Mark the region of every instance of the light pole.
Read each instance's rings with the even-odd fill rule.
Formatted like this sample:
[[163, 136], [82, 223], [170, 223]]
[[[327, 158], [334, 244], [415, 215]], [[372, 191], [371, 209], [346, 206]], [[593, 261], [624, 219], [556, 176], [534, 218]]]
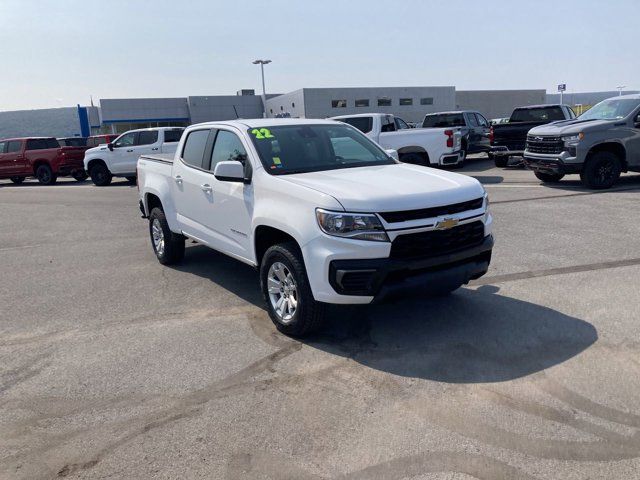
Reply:
[[619, 86], [615, 87], [619, 90], [619, 96], [623, 95], [622, 94], [622, 90], [627, 87], [625, 86]]
[[263, 117], [266, 118], [267, 116], [266, 95], [264, 75], [264, 65], [271, 63], [271, 60], [264, 60], [258, 59], [252, 62], [252, 63], [257, 65], [258, 63], [261, 67], [262, 90], [263, 113]]

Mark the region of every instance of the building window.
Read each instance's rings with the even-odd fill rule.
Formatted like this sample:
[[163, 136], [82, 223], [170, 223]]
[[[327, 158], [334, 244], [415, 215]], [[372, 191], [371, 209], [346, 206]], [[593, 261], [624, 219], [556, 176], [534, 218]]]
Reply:
[[270, 113], [273, 114], [273, 109], [270, 109]]
[[392, 104], [391, 99], [389, 98], [379, 98], [377, 101], [377, 105], [380, 106], [391, 106]]
[[423, 105], [433, 105], [433, 98], [431, 97], [427, 97], [425, 98], [421, 98], [420, 104]]
[[369, 107], [369, 99], [361, 99], [359, 100], [355, 100], [355, 107]]
[[332, 100], [331, 102], [332, 108], [344, 108], [347, 106], [347, 102], [346, 99], [342, 99], [344, 100]]
[[283, 106], [280, 106], [280, 110], [283, 111]]
[[295, 104], [293, 101], [291, 105], [293, 109], [294, 107], [295, 109]]
[[409, 106], [413, 105], [413, 99], [411, 98], [400, 98], [399, 101], [399, 105], [402, 106]]

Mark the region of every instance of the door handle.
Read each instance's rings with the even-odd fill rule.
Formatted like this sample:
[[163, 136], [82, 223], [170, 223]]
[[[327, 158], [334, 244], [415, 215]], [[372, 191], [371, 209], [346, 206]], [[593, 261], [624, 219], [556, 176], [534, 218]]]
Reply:
[[201, 187], [202, 191], [206, 193], [211, 193], [212, 191], [212, 187], [208, 184], [202, 184]]
[[158, 147], [155, 147], [150, 150], [154, 151], [157, 151], [158, 149]]
[[175, 182], [178, 184], [182, 184], [183, 181], [181, 176], [180, 175], [176, 175], [174, 178]]
[[129, 153], [135, 151], [132, 149], [127, 150], [125, 151]]

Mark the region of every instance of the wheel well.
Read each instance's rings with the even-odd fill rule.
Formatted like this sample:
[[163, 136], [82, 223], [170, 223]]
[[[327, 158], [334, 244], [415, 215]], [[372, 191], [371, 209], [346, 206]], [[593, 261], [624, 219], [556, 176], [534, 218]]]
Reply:
[[49, 163], [45, 160], [35, 160], [37, 161], [33, 162], [33, 172], [35, 176], [35, 174], [39, 166], [40, 167], [42, 165], [49, 165]]
[[159, 197], [153, 194], [146, 194], [146, 198], [147, 214], [150, 214], [153, 208], [159, 208], [163, 211], [163, 207]]
[[622, 163], [622, 169], [626, 172], [628, 167], [627, 166], [626, 152], [625, 148], [621, 144], [612, 142], [595, 145], [589, 152], [586, 159], [588, 159], [594, 154], [600, 152], [609, 152], [615, 154], [619, 158]]
[[411, 154], [415, 154], [419, 155], [426, 164], [429, 164], [430, 162], [428, 154], [424, 148], [419, 146], [407, 146], [409, 147], [404, 147], [398, 150], [398, 154], [401, 161], [403, 155]]
[[256, 261], [257, 265], [260, 265], [265, 252], [272, 246], [281, 243], [293, 241], [297, 243], [295, 239], [290, 235], [278, 229], [267, 226], [258, 226], [255, 231], [254, 240], [255, 245]]
[[102, 164], [106, 166], [105, 162], [103, 160], [99, 159], [94, 159], [90, 161], [87, 166], [87, 171], [90, 171], [92, 167], [98, 164]]

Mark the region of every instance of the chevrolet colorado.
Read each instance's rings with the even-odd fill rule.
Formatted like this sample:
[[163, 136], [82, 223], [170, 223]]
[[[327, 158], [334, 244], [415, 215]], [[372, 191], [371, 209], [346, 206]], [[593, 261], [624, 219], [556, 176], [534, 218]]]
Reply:
[[398, 118], [390, 114], [376, 113], [332, 117], [331, 119], [347, 123], [363, 132], [366, 136], [386, 149], [392, 149], [397, 150], [400, 162], [429, 166], [460, 165], [465, 161], [461, 151], [461, 137], [460, 128], [445, 128], [423, 129], [399, 128]]
[[599, 103], [576, 119], [558, 122], [532, 129], [528, 135], [524, 157], [525, 165], [535, 172], [536, 177], [545, 182], [556, 182], [563, 178], [565, 174], [579, 174], [584, 185], [589, 188], [602, 189], [611, 187], [618, 179], [621, 173], [628, 171], [640, 172], [640, 95], [636, 94], [609, 98]]
[[152, 248], [160, 263], [169, 264], [183, 260], [186, 237], [258, 268], [262, 293], [270, 316], [277, 328], [287, 335], [301, 336], [319, 326], [327, 304], [365, 304], [402, 294], [445, 294], [487, 273], [493, 245], [492, 222], [486, 193], [480, 183], [471, 177], [399, 162], [354, 127], [330, 120], [258, 119], [205, 123], [187, 127], [173, 158], [165, 155], [142, 155], [138, 161], [139, 206], [148, 223]]

